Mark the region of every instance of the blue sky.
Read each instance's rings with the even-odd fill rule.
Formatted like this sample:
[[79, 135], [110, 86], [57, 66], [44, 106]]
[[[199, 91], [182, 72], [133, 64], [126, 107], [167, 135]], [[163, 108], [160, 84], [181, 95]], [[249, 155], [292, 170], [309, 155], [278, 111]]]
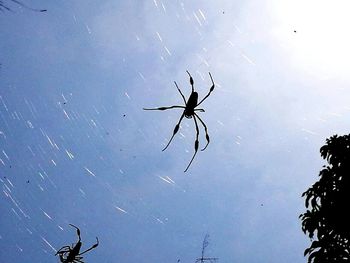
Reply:
[[[302, 232], [298, 217], [305, 209], [301, 194], [315, 181], [323, 163], [318, 151], [329, 135], [349, 133], [350, 101], [348, 65], [350, 40], [345, 33], [350, 19], [345, 11], [350, 7], [347, 1], [230, 1], [164, 1], [158, 0], [136, 1], [22, 1], [34, 8], [46, 8], [47, 13], [35, 13], [12, 4], [13, 12], [0, 13], [0, 179], [2, 190], [0, 196], [0, 257], [8, 262], [58, 262], [54, 251], [76, 241], [75, 231], [68, 223], [81, 227], [83, 247], [87, 248], [99, 238], [100, 246], [84, 256], [85, 262], [177, 262], [193, 262], [200, 256], [202, 242], [206, 233], [211, 234], [206, 256], [218, 257], [220, 262], [258, 263], [263, 262], [307, 262], [302, 253], [310, 242]], [[184, 119], [180, 130], [167, 150], [162, 152], [181, 114], [181, 110], [157, 111], [142, 111], [144, 107], [168, 106], [183, 103], [174, 85], [175, 80], [187, 98], [191, 91], [186, 69], [192, 73], [200, 99], [208, 93], [211, 84], [208, 72], [212, 73], [216, 86], [214, 92], [202, 105], [206, 112], [199, 114], [208, 126], [211, 142], [206, 150], [198, 153], [188, 172], [183, 173], [194, 151], [195, 131], [193, 120]], [[200, 145], [205, 146], [204, 130], [200, 129]]]

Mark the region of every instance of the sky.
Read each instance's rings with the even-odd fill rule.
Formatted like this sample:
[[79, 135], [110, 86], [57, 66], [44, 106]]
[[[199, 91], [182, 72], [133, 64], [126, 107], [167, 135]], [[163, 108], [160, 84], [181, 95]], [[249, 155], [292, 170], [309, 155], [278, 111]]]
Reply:
[[[13, 12], [0, 12], [0, 182], [2, 189], [0, 196], [0, 261], [6, 263], [29, 262], [60, 262], [54, 253], [62, 247], [77, 242], [76, 231], [69, 224], [80, 227], [84, 250], [99, 240], [99, 247], [83, 255], [85, 262], [185, 262], [193, 262], [201, 256], [202, 243], [206, 234], [211, 235], [204, 256], [219, 258], [219, 262], [260, 263], [297, 263], [306, 262], [303, 253], [311, 241], [303, 234], [298, 216], [305, 211], [303, 192], [315, 182], [324, 163], [318, 150], [332, 134], [349, 134], [350, 102], [348, 63], [350, 58], [348, 29], [350, 4], [345, 0], [320, 1], [276, 0], [161, 1], [73, 0], [47, 1], [41, 0], [21, 1], [32, 8], [47, 9], [45, 13], [34, 12], [8, 1]], [[210, 143], [205, 151], [199, 151], [188, 171], [183, 173], [193, 154], [196, 130], [192, 119], [184, 119], [178, 132], [168, 148], [163, 152], [182, 113], [181, 108], [162, 111], [143, 111], [147, 108], [185, 104], [175, 86], [175, 80], [187, 99], [192, 88], [186, 70], [190, 72], [200, 99], [208, 93], [211, 86], [210, 71], [216, 88], [201, 106], [206, 112], [197, 112], [209, 128]], [[199, 145], [201, 149], [206, 143], [204, 128], [200, 125]]]

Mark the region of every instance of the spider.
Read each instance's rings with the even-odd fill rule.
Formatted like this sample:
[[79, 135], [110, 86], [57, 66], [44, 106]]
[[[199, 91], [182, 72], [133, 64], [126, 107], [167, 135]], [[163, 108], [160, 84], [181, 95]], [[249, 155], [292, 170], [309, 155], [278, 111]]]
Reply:
[[60, 262], [63, 263], [73, 263], [80, 262], [78, 263], [83, 263], [85, 262], [81, 260], [84, 258], [80, 255], [82, 255], [91, 250], [97, 247], [99, 243], [98, 239], [96, 236], [97, 243], [88, 249], [80, 253], [80, 249], [82, 245], [80, 234], [80, 229], [72, 224], [68, 224], [71, 226], [77, 229], [77, 234], [79, 239], [77, 243], [76, 244], [72, 244], [72, 247], [68, 246], [64, 246], [58, 250], [55, 256], [59, 255]]
[[181, 96], [185, 104], [184, 106], [178, 105], [171, 106], [167, 107], [149, 108], [142, 108], [145, 110], [162, 110], [160, 111], [176, 108], [180, 108], [184, 110], [179, 120], [174, 129], [173, 134], [171, 138], [168, 143], [162, 151], [164, 151], [167, 149], [175, 135], [178, 131], [182, 120], [185, 117], [189, 119], [193, 117], [195, 125], [196, 131], [196, 138], [194, 147], [195, 151], [188, 165], [184, 171], [185, 172], [188, 170], [198, 150], [199, 144], [199, 131], [197, 118], [203, 126], [206, 134], [207, 145], [206, 143], [205, 147], [200, 151], [204, 151], [207, 147], [210, 141], [206, 124], [204, 122], [198, 115], [196, 112], [203, 112], [206, 110], [199, 108], [197, 108], [204, 100], [208, 98], [211, 93], [214, 89], [215, 85], [210, 71], [209, 74], [212, 84], [208, 94], [198, 103], [198, 93], [194, 89], [194, 81], [189, 71], [186, 71], [189, 76], [192, 89], [192, 91], [187, 102], [185, 97], [175, 81], [174, 80], [175, 85]]

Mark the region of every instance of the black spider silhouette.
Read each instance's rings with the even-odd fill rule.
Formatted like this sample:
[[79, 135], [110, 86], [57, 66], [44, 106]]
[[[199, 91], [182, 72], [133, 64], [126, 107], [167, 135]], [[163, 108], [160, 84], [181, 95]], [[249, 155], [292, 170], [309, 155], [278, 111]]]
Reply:
[[98, 239], [96, 236], [97, 243], [92, 246], [88, 249], [82, 252], [80, 252], [81, 247], [82, 245], [80, 233], [80, 229], [72, 224], [68, 224], [71, 226], [77, 229], [78, 241], [75, 245], [73, 243], [72, 247], [68, 246], [64, 246], [57, 251], [56, 256], [59, 255], [60, 262], [63, 263], [74, 263], [78, 262], [80, 263], [84, 263], [82, 259], [83, 259], [82, 255], [91, 250], [97, 247], [99, 243]]
[[142, 108], [145, 110], [164, 110], [176, 108], [180, 108], [184, 109], [180, 119], [174, 129], [173, 134], [171, 138], [166, 146], [162, 151], [166, 150], [170, 144], [175, 135], [178, 131], [183, 117], [185, 117], [189, 119], [193, 117], [194, 122], [196, 130], [195, 151], [192, 158], [189, 163], [184, 172], [186, 172], [190, 166], [198, 150], [199, 144], [199, 139], [198, 141], [199, 134], [199, 130], [197, 120], [198, 119], [203, 126], [205, 130], [207, 143], [201, 151], [204, 151], [207, 147], [210, 141], [206, 125], [202, 119], [197, 115], [196, 111], [204, 112], [206, 110], [197, 108], [204, 100], [208, 98], [211, 93], [214, 89], [215, 85], [211, 74], [209, 71], [209, 75], [211, 79], [212, 85], [210, 89], [208, 94], [198, 103], [198, 93], [194, 89], [194, 82], [192, 77], [190, 73], [186, 71], [190, 78], [190, 82], [192, 89], [189, 99], [186, 102], [186, 99], [175, 81], [174, 82], [185, 104], [184, 106], [178, 105], [171, 106], [167, 107], [149, 108]]

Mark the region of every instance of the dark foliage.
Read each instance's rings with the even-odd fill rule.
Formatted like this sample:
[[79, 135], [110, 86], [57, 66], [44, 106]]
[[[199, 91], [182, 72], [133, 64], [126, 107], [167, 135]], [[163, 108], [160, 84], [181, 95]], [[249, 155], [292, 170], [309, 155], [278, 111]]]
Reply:
[[308, 255], [308, 263], [339, 263], [350, 262], [350, 215], [349, 211], [350, 193], [350, 133], [349, 135], [339, 136], [335, 135], [326, 140], [326, 144], [320, 150], [321, 156], [328, 162], [319, 173], [319, 181], [301, 195], [306, 198], [305, 203], [307, 210], [305, 213], [300, 215], [302, 222], [302, 231], [311, 238], [312, 242], [311, 246], [305, 250], [304, 255]]

